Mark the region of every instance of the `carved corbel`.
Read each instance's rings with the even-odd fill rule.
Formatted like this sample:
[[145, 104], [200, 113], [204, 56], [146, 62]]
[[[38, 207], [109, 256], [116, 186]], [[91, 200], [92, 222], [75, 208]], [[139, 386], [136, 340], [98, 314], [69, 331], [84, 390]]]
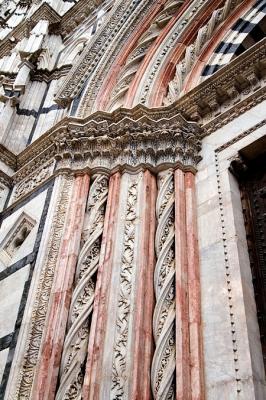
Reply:
[[241, 154], [239, 154], [233, 158], [230, 165], [229, 170], [238, 180], [242, 178], [248, 170], [248, 166], [245, 160]]

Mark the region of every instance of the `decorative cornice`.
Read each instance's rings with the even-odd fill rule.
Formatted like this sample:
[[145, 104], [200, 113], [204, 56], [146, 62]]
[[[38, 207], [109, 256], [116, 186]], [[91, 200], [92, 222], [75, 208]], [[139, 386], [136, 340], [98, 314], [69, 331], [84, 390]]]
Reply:
[[195, 172], [197, 164], [200, 160], [199, 152], [201, 148], [202, 129], [194, 122], [188, 122], [174, 109], [149, 109], [140, 105], [131, 110], [121, 109], [112, 113], [98, 112], [84, 119], [73, 118], [67, 117], [59, 123], [16, 157], [18, 169], [11, 179], [14, 187], [11, 203], [15, 202], [29, 194], [38, 186], [42, 184], [56, 174], [66, 172], [70, 174], [87, 172], [92, 173], [103, 173], [108, 175], [118, 170], [123, 171], [135, 172], [147, 168], [155, 172], [171, 167], [178, 167], [184, 170]]
[[31, 73], [31, 77], [32, 81], [36, 81], [45, 82], [47, 83], [53, 80], [57, 80], [67, 75], [71, 68], [71, 65], [65, 65], [59, 68], [56, 68], [50, 71], [46, 69], [42, 69], [34, 70]]
[[98, 112], [85, 119], [66, 118], [19, 155], [18, 160], [20, 178], [27, 176], [39, 166], [53, 158], [57, 160], [57, 171], [61, 168], [79, 169], [100, 167], [110, 171], [117, 167], [126, 166], [135, 168], [142, 164], [156, 169], [165, 164], [177, 165], [177, 163], [182, 167], [195, 169], [197, 163], [200, 159], [198, 154], [200, 147], [201, 130], [196, 123], [188, 122], [174, 110], [160, 109], [149, 110], [141, 105], [131, 110], [118, 110], [111, 114]]
[[2, 171], [0, 169], [0, 187], [1, 185], [2, 184], [7, 187], [10, 188], [12, 185], [12, 178], [10, 177]]
[[237, 108], [237, 104], [247, 99], [251, 94], [265, 86], [266, 64], [266, 38], [257, 44], [249, 49], [230, 63], [222, 68], [211, 77], [200, 84], [194, 89], [174, 103], [179, 111], [183, 113], [188, 119], [197, 120], [202, 125], [206, 127], [206, 134], [216, 129], [217, 120], [223, 120], [222, 115], [224, 113], [229, 112], [229, 108]]

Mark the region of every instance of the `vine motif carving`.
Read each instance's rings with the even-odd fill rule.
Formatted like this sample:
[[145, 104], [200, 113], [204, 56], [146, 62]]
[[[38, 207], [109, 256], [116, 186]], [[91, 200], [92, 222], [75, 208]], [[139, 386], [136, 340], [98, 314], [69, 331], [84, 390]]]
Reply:
[[65, 221], [67, 211], [71, 195], [71, 189], [73, 181], [73, 177], [69, 176], [64, 176], [61, 183], [59, 196], [56, 205], [51, 230], [50, 237], [47, 248], [48, 250], [44, 266], [41, 273], [32, 312], [32, 316], [25, 353], [18, 379], [15, 397], [17, 399], [30, 399], [31, 393], [35, 370], [37, 364], [40, 347], [45, 324], [48, 306], [55, 270], [56, 263], [58, 258]]
[[84, 376], [83, 371], [87, 353], [87, 348], [89, 336], [89, 323], [93, 308], [95, 289], [95, 276], [98, 270], [101, 244], [101, 240], [104, 224], [104, 220], [108, 191], [108, 178], [102, 175], [97, 175], [91, 187], [89, 195], [87, 207], [88, 219], [85, 228], [85, 240], [78, 259], [77, 266], [75, 284], [70, 307], [68, 325], [68, 331], [65, 340], [60, 369], [60, 383], [55, 400], [80, 399]]
[[155, 344], [155, 350], [152, 363], [151, 378], [151, 382], [153, 394], [155, 400], [169, 400], [175, 398], [175, 263], [174, 240], [174, 177], [173, 170], [169, 170], [158, 175], [158, 196], [156, 206], [156, 213], [158, 224], [155, 240], [155, 247], [157, 258], [157, 262], [155, 267], [154, 282], [156, 302], [154, 311], [153, 322], [153, 329]]
[[53, 163], [53, 161], [52, 161], [40, 168], [37, 172], [35, 171], [17, 184], [15, 188], [15, 190], [13, 198], [13, 202], [17, 200], [21, 197], [30, 192], [38, 186], [40, 185], [52, 175]]
[[126, 374], [126, 361], [129, 323], [131, 304], [132, 280], [132, 276], [134, 265], [134, 246], [136, 230], [135, 225], [137, 216], [136, 211], [136, 207], [138, 195], [138, 184], [136, 180], [130, 184], [128, 191], [128, 196], [126, 206], [126, 215], [124, 229], [124, 237], [122, 255], [122, 260], [120, 276], [120, 290], [118, 300], [118, 311], [116, 321], [116, 332], [112, 368], [112, 381], [110, 399], [116, 399], [116, 400], [125, 398], [125, 385], [128, 378]]

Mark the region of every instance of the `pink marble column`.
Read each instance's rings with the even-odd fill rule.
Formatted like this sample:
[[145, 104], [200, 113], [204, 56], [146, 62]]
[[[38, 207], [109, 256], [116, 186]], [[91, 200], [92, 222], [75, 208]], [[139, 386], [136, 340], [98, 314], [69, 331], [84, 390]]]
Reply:
[[81, 234], [83, 226], [87, 196], [89, 187], [89, 175], [76, 176], [73, 186], [72, 198], [71, 205], [68, 211], [67, 219], [64, 232], [62, 244], [56, 267], [56, 275], [52, 290], [49, 309], [47, 317], [47, 325], [42, 344], [40, 360], [33, 388], [32, 396], [35, 400], [46, 399], [54, 399], [60, 361], [63, 346], [69, 306], [70, 302], [75, 271], [80, 245]]
[[190, 380], [190, 366], [189, 343], [189, 326], [188, 303], [188, 267], [187, 254], [186, 231], [186, 209], [185, 186], [185, 173], [178, 168], [175, 172], [175, 249], [176, 271], [176, 400], [187, 400], [191, 399]]
[[102, 240], [100, 263], [97, 276], [97, 281], [95, 293], [94, 304], [88, 349], [88, 355], [86, 367], [86, 371], [83, 386], [83, 400], [94, 399], [98, 399], [101, 375], [101, 367], [103, 351], [103, 344], [105, 336], [105, 329], [107, 317], [108, 297], [110, 285], [114, 239], [114, 235], [117, 217], [120, 183], [121, 178], [120, 173], [116, 173], [109, 179], [109, 188], [105, 219], [104, 230]]
[[204, 400], [204, 379], [202, 341], [201, 310], [200, 282], [199, 267], [199, 259], [197, 233], [195, 186], [195, 177], [193, 173], [187, 172], [185, 175], [186, 212], [186, 227], [188, 271], [189, 308], [189, 331], [190, 353], [190, 359], [191, 395], [191, 400]]
[[140, 238], [140, 245], [138, 261], [139, 265], [138, 290], [137, 288], [135, 315], [135, 322], [134, 326], [135, 332], [135, 340], [132, 354], [133, 360], [132, 380], [131, 399], [134, 400], [151, 398], [150, 379], [150, 374], [153, 349], [153, 339], [152, 320], [154, 305], [154, 299], [153, 278], [155, 262], [155, 256], [154, 243], [156, 223], [155, 209], [157, 188], [156, 187], [156, 178], [148, 171], [144, 172], [143, 193], [142, 203], [143, 205], [142, 215], [140, 216], [142, 227]]

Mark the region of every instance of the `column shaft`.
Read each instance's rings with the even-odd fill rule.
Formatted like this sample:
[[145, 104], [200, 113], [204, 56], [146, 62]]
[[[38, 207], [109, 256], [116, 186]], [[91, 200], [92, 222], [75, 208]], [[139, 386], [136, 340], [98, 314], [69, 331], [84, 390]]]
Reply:
[[154, 274], [155, 258], [154, 242], [156, 223], [155, 213], [156, 195], [156, 181], [154, 176], [147, 170], [144, 174], [142, 202], [143, 206], [140, 218], [142, 223], [141, 230], [140, 246], [138, 255], [139, 273], [138, 286], [136, 295], [135, 328], [135, 338], [133, 351], [132, 390], [130, 399], [134, 400], [143, 399], [151, 399], [150, 380], [150, 374], [153, 346], [152, 318], [154, 305], [153, 274]]
[[109, 179], [109, 191], [106, 210], [99, 267], [98, 271], [94, 302], [94, 308], [91, 325], [85, 376], [83, 387], [83, 400], [99, 398], [100, 374], [100, 369], [103, 353], [103, 347], [108, 308], [108, 294], [110, 287], [112, 260], [114, 241], [114, 233], [116, 225], [119, 198], [120, 182], [121, 178], [120, 173], [116, 173]]
[[41, 356], [36, 378], [34, 382], [33, 395], [33, 399], [54, 399], [61, 354], [63, 345], [70, 301], [75, 270], [80, 245], [80, 241], [89, 186], [89, 175], [75, 177], [72, 199], [68, 212], [67, 221], [63, 235], [63, 240], [56, 268], [56, 275], [52, 290], [47, 318], [47, 325], [41, 348]]
[[101, 271], [97, 282], [95, 306], [89, 348], [85, 382], [83, 392], [83, 399], [150, 399], [150, 372], [153, 342], [152, 337], [152, 316], [154, 299], [153, 292], [154, 248], [156, 180], [149, 171], [132, 174], [124, 173], [120, 183], [114, 179], [110, 188], [105, 224], [106, 228], [106, 235], [102, 259]]

